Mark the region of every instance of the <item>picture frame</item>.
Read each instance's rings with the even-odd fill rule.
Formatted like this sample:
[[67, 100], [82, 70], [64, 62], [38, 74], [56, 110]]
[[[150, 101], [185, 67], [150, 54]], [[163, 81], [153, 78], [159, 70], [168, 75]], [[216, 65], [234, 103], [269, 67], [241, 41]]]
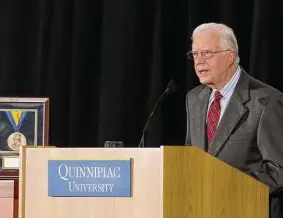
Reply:
[[48, 146], [49, 142], [49, 98], [23, 97], [0, 97], [0, 179], [9, 179], [18, 178], [19, 172], [19, 150], [21, 146]]

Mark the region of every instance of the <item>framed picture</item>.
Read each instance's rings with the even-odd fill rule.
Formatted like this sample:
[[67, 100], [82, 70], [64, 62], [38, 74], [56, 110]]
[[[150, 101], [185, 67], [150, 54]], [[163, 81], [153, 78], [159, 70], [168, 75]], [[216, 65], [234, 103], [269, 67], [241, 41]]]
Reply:
[[49, 137], [49, 98], [16, 98], [0, 97], [0, 179], [15, 177], [18, 177], [19, 161], [19, 150], [21, 146], [47, 146]]

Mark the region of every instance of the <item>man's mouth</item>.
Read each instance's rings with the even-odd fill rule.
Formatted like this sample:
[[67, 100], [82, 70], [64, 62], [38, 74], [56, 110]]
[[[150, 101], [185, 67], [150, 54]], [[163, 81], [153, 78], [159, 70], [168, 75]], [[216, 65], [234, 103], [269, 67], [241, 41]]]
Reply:
[[208, 72], [208, 70], [204, 69], [198, 71], [200, 75], [201, 74], [204, 74]]

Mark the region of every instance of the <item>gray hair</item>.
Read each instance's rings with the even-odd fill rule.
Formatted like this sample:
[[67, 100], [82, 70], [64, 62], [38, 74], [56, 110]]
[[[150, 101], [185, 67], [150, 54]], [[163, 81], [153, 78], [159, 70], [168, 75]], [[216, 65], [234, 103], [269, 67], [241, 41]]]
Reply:
[[221, 47], [224, 49], [228, 49], [233, 51], [236, 52], [236, 64], [239, 64], [240, 60], [239, 55], [239, 50], [236, 37], [234, 33], [233, 29], [223, 24], [217, 23], [204, 23], [195, 28], [192, 35], [192, 40], [194, 36], [194, 35], [202, 31], [202, 30], [211, 29], [216, 31], [220, 34], [221, 40], [220, 39]]

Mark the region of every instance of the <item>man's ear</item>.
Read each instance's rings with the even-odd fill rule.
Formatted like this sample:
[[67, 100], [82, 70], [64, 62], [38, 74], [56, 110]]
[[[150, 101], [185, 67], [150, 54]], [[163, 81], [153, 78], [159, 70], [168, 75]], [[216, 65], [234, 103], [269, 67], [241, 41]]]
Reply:
[[229, 59], [231, 62], [232, 63], [236, 61], [237, 54], [235, 53], [237, 52], [232, 52], [232, 50], [229, 54]]

